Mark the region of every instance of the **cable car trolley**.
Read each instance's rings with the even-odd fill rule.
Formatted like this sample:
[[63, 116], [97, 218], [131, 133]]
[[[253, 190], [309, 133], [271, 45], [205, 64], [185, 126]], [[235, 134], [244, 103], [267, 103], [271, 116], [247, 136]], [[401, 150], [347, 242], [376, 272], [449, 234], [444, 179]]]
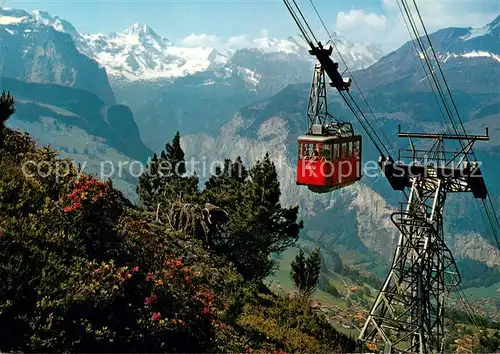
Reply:
[[[315, 67], [312, 86], [310, 93], [307, 116], [308, 126], [307, 134], [298, 138], [297, 178], [295, 182], [299, 185], [307, 185], [310, 191], [317, 193], [326, 193], [353, 184], [361, 178], [361, 135], [355, 135], [351, 124], [334, 118], [327, 111], [325, 76], [322, 64], [318, 63]], [[348, 81], [346, 81], [346, 88], [348, 88]]]

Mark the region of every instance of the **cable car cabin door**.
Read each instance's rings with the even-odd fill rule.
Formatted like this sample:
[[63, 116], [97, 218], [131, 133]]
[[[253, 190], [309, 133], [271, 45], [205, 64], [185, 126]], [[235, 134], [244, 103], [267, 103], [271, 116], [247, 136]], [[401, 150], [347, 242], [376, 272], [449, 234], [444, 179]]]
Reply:
[[361, 177], [361, 139], [358, 135], [354, 137], [337, 141], [332, 144], [333, 148], [333, 162], [334, 170], [332, 184], [340, 188], [353, 183], [362, 178]]
[[319, 187], [331, 187], [332, 183], [332, 173], [333, 166], [330, 161], [331, 151], [328, 144], [324, 144], [321, 142], [305, 141], [299, 141], [298, 146], [299, 150], [298, 154], [297, 169], [297, 174], [296, 181], [297, 185], [305, 185]]

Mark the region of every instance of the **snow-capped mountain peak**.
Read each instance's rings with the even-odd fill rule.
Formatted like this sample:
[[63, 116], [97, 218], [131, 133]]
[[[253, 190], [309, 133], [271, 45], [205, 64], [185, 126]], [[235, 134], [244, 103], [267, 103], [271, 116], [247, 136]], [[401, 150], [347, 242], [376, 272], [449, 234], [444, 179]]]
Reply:
[[31, 17], [33, 21], [52, 27], [56, 30], [60, 32], [64, 32], [69, 34], [73, 37], [74, 36], [78, 36], [79, 34], [75, 27], [69, 22], [57, 16], [51, 16], [48, 12], [36, 9], [31, 12]]
[[151, 27], [146, 24], [135, 23], [132, 25], [123, 32], [124, 34], [131, 35], [143, 36], [147, 35], [158, 36]]
[[488, 32], [491, 33], [494, 31], [499, 29], [500, 27], [500, 15], [499, 15], [489, 24], [488, 25]]
[[[114, 79], [139, 80], [143, 79], [172, 78], [180, 77], [208, 70], [215, 70], [227, 64], [240, 67], [239, 72], [267, 71], [268, 62], [278, 63], [289, 59], [293, 56], [295, 61], [306, 62], [315, 61], [309, 54], [307, 43], [300, 37], [291, 37], [283, 39], [270, 37], [264, 30], [259, 37], [250, 39], [245, 36], [234, 37], [226, 41], [221, 41], [218, 46], [208, 45], [180, 46], [161, 36], [146, 24], [136, 23], [119, 33], [103, 34], [80, 34], [70, 22], [40, 10], [34, 10], [31, 14], [23, 10], [4, 9], [0, 8], [0, 25], [14, 25], [20, 22], [31, 22], [37, 26], [49, 26], [60, 32], [66, 33], [71, 36], [80, 52], [93, 59], [106, 69], [108, 75]], [[368, 66], [380, 58], [382, 54], [378, 46], [369, 46], [362, 44], [354, 44], [347, 41], [337, 32], [332, 35], [339, 49], [354, 70]], [[250, 48], [252, 55], [235, 56], [236, 52]], [[252, 83], [256, 82], [256, 75], [249, 75]], [[234, 56], [236, 61], [228, 63]], [[11, 31], [16, 30], [10, 27], [5, 29]], [[240, 64], [243, 57], [245, 65]]]

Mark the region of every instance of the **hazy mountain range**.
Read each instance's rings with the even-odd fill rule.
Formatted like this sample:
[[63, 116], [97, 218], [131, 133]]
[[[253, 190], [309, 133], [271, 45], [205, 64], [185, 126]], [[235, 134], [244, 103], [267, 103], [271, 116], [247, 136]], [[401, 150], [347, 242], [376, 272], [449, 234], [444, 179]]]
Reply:
[[[152, 151], [159, 151], [179, 129], [187, 156], [210, 161], [241, 156], [249, 165], [267, 151], [278, 161], [284, 203], [301, 205], [306, 224], [304, 236], [325, 248], [339, 250], [353, 262], [375, 268], [389, 261], [397, 235], [388, 217], [403, 197], [391, 189], [383, 178], [365, 178], [357, 185], [326, 195], [319, 196], [295, 185], [296, 138], [305, 130], [305, 114], [314, 64], [301, 41], [295, 38], [280, 39], [256, 38], [250, 47], [236, 50], [204, 47], [190, 48], [175, 44], [157, 34], [149, 26], [135, 24], [121, 34], [81, 34], [69, 22], [42, 11], [30, 13], [20, 10], [0, 9], [0, 78], [0, 88], [11, 90], [18, 100], [17, 112], [9, 124], [29, 131], [44, 144], [50, 143], [78, 161], [90, 160], [96, 169], [102, 160], [144, 159]], [[499, 18], [481, 28], [446, 28], [432, 34], [431, 38], [467, 129], [472, 133], [483, 133], [485, 125], [490, 128], [491, 142], [477, 146], [478, 158], [482, 159], [494, 202], [500, 208], [500, 188], [494, 184], [500, 145], [500, 39]], [[446, 126], [424, 77], [413, 45], [410, 41], [394, 52], [383, 55], [378, 45], [352, 44], [336, 34], [341, 51], [354, 75], [373, 111], [377, 122], [394, 149], [401, 145], [395, 143], [396, 126], [400, 124], [407, 130], [442, 131]], [[488, 228], [476, 226], [481, 215], [472, 196], [452, 196], [447, 206], [446, 230], [449, 243], [457, 257], [468, 258], [493, 266], [500, 265], [500, 252], [493, 246]], [[330, 90], [330, 112], [348, 121], [354, 118], [334, 91]], [[134, 179], [129, 176], [113, 176], [133, 200]], [[377, 155], [369, 140], [364, 137], [364, 160], [375, 159]], [[353, 90], [354, 97], [360, 100], [359, 93]]]

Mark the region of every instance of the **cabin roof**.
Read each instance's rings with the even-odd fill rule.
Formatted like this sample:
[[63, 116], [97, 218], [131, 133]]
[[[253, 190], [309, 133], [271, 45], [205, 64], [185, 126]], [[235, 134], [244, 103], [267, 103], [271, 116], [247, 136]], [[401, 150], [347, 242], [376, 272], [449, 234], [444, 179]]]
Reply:
[[320, 143], [323, 142], [344, 141], [355, 141], [361, 138], [359, 135], [355, 135], [351, 137], [326, 136], [314, 135], [305, 135], [303, 136], [299, 136], [298, 141], [301, 142], [301, 141], [308, 142], [316, 142]]

